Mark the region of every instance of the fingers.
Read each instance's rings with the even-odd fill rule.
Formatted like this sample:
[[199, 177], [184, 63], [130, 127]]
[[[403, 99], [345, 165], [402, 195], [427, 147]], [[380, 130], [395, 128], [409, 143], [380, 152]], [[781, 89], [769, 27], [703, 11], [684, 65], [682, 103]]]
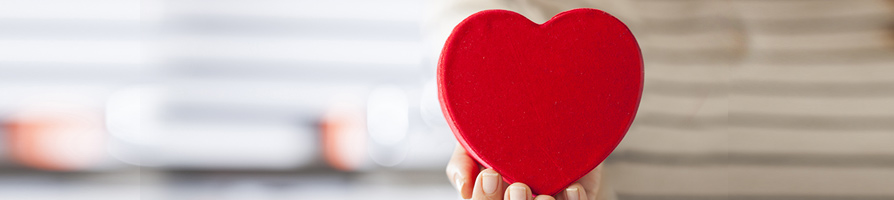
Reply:
[[[514, 183], [507, 188], [500, 175], [496, 172], [489, 169], [481, 171], [478, 165], [467, 153], [460, 145], [457, 145], [453, 154], [447, 166], [446, 171], [447, 177], [459, 192], [462, 199], [479, 199], [494, 200], [501, 199], [500, 193], [503, 193], [502, 199], [513, 200], [555, 200], [552, 196], [541, 195], [534, 198], [529, 187], [522, 183]], [[571, 185], [564, 191], [556, 195], [558, 200], [592, 200], [597, 198], [600, 192], [602, 171], [602, 165], [599, 165], [592, 171], [580, 179], [576, 183]], [[472, 179], [476, 174], [478, 174], [475, 179]]]
[[533, 200], [532, 194], [530, 188], [526, 185], [522, 183], [512, 183], [506, 190], [504, 195], [504, 199], [509, 200]]
[[557, 196], [559, 200], [587, 200], [588, 198], [586, 189], [579, 183], [574, 183], [568, 187], [562, 192], [561, 192], [555, 196]]
[[491, 169], [486, 169], [481, 171], [476, 179], [476, 180], [471, 199], [476, 200], [502, 200], [505, 186], [500, 175], [495, 171]]
[[464, 148], [457, 144], [454, 152], [446, 168], [446, 173], [448, 178], [456, 189], [459, 191], [460, 195], [463, 199], [467, 199], [472, 198], [473, 189], [474, 185], [472, 181], [476, 181], [472, 177], [479, 173], [479, 169], [477, 163], [470, 157], [469, 157]]

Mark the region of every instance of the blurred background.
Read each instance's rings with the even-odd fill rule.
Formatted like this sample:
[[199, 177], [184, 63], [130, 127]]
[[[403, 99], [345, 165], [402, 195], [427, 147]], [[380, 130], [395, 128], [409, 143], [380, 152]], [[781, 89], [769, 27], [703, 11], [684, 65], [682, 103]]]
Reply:
[[426, 1], [404, 0], [369, 1], [355, 0], [321, 1], [169, 0], [1, 0], [0, 5], [0, 195], [0, 199], [323, 199], [456, 199], [456, 194], [444, 176], [443, 168], [456, 142], [440, 114], [433, 83], [434, 59], [423, 54], [421, 27]]
[[612, 197], [641, 200], [718, 199], [894, 199], [894, 47], [894, 0], [787, 0], [783, 1], [649, 0], [383, 0], [377, 1], [347, 0], [0, 0], [0, 199], [22, 200], [63, 199], [187, 199], [459, 199], [442, 171], [456, 143], [440, 112], [434, 80], [438, 52], [454, 24], [478, 10], [499, 8], [517, 11], [540, 24], [559, 12], [580, 6], [607, 10], [628, 25], [642, 47], [646, 71], [643, 100], [630, 132], [606, 162], [604, 176]]

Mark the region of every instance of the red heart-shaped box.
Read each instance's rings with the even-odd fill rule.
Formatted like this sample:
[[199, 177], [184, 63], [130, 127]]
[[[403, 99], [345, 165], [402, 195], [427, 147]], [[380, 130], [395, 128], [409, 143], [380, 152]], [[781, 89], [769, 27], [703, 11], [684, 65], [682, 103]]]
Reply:
[[643, 64], [640, 49], [633, 35], [621, 21], [602, 11], [594, 9], [577, 9], [560, 13], [541, 26], [514, 12], [503, 10], [485, 10], [472, 15], [456, 26], [444, 47], [439, 63], [438, 76], [439, 98], [449, 125], [462, 145], [481, 165], [498, 171], [507, 183], [521, 182], [530, 186], [535, 194], [556, 194], [591, 171], [609, 155], [619, 143], [631, 125], [640, 101], [643, 85]]

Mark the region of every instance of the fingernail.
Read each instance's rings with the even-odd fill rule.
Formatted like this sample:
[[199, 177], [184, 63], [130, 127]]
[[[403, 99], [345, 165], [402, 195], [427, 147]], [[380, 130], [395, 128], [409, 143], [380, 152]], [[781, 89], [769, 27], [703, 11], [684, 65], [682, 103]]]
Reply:
[[566, 200], [578, 200], [580, 199], [580, 195], [579, 191], [577, 187], [570, 187], [572, 188], [567, 188], [565, 192], [566, 198]]
[[453, 177], [455, 185], [458, 191], [458, 192], [462, 193], [462, 191], [464, 184], [460, 175], [459, 172], [455, 172], [457, 173], [454, 173]]
[[509, 189], [509, 200], [525, 200], [527, 199], [526, 195], [527, 195], [526, 189], [524, 187], [518, 186], [510, 186]]
[[485, 193], [488, 195], [494, 194], [496, 191], [498, 183], [498, 174], [494, 173], [486, 172], [481, 176], [483, 176], [482, 183], [482, 187]]

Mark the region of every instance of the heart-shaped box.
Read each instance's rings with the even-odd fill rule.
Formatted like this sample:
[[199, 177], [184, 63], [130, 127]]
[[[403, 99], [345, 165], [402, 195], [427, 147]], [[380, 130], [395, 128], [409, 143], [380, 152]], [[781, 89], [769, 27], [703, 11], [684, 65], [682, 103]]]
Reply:
[[623, 138], [632, 123], [640, 101], [643, 87], [643, 62], [639, 46], [629, 29], [618, 19], [600, 10], [582, 8], [559, 13], [541, 26], [514, 12], [503, 10], [485, 10], [472, 15], [456, 26], [443, 48], [438, 69], [439, 98], [449, 125], [464, 148], [482, 165], [500, 172], [506, 182], [522, 182], [530, 186], [535, 194], [555, 194], [591, 171], [611, 153]]

